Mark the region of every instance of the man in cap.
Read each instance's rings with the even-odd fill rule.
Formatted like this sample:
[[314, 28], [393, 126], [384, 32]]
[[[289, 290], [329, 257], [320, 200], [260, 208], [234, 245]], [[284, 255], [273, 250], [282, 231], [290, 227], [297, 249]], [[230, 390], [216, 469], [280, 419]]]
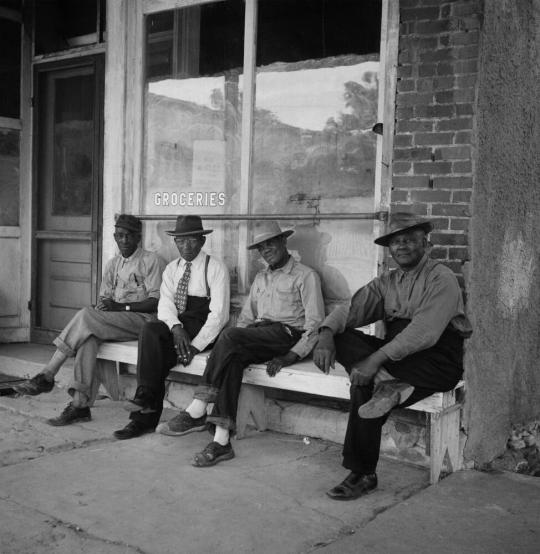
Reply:
[[[230, 443], [230, 433], [234, 431], [238, 400], [244, 370], [249, 364], [267, 362], [267, 372], [272, 377], [283, 368], [310, 354], [317, 338], [316, 331], [325, 316], [319, 277], [314, 270], [296, 261], [287, 250], [287, 237], [293, 234], [292, 230], [283, 231], [275, 221], [264, 221], [259, 226], [254, 240], [247, 249], [257, 249], [269, 267], [257, 273], [238, 320], [237, 327], [224, 330], [212, 350], [199, 386], [190, 405], [172, 420], [159, 426], [158, 431], [167, 435], [181, 435], [205, 429], [208, 423], [215, 426], [214, 440], [195, 456], [192, 464], [197, 467], [206, 467], [234, 457], [234, 452]], [[212, 414], [206, 417], [208, 403], [214, 403]]]
[[57, 349], [42, 371], [32, 378], [14, 387], [21, 394], [35, 395], [51, 391], [54, 385], [54, 378], [67, 358], [74, 357], [74, 379], [68, 387], [68, 393], [74, 398], [59, 417], [47, 420], [50, 425], [60, 426], [91, 419], [90, 404], [92, 397], [92, 382], [95, 371], [98, 347], [101, 341], [127, 341], [136, 339], [139, 331], [145, 322], [155, 318], [164, 263], [157, 255], [140, 247], [142, 224], [139, 219], [131, 215], [122, 214], [116, 219], [114, 237], [120, 253], [107, 262], [101, 284], [98, 303], [95, 307], [88, 307], [78, 311], [54, 341]]
[[[351, 398], [349, 419], [343, 449], [343, 466], [351, 471], [344, 481], [327, 493], [333, 500], [348, 500], [357, 498], [375, 489], [377, 485], [376, 467], [378, 461], [382, 427], [391, 409], [411, 405], [436, 392], [451, 390], [462, 377], [463, 339], [471, 334], [470, 325], [464, 313], [462, 296], [456, 277], [448, 267], [429, 258], [427, 252], [427, 235], [432, 229], [432, 222], [409, 213], [396, 213], [390, 216], [388, 233], [376, 239], [375, 243], [387, 247], [398, 268], [383, 273], [356, 292], [349, 307], [338, 306], [322, 323], [313, 358], [319, 368], [327, 373], [336, 359], [345, 367], [351, 378]], [[387, 335], [382, 339], [362, 333], [358, 328], [380, 320], [384, 321]]]
[[168, 264], [164, 271], [158, 307], [158, 321], [147, 322], [140, 332], [137, 369], [137, 388], [134, 398], [125, 406], [131, 411], [129, 423], [124, 428], [114, 432], [115, 437], [122, 440], [134, 438], [154, 430], [160, 419], [165, 391], [165, 381], [170, 369], [178, 363], [189, 365], [196, 354], [205, 349], [213, 342], [228, 320], [230, 299], [229, 272], [222, 261], [202, 251], [207, 235], [213, 231], [203, 229], [201, 218], [193, 215], [177, 217], [175, 230], [165, 232], [173, 237], [180, 257]]

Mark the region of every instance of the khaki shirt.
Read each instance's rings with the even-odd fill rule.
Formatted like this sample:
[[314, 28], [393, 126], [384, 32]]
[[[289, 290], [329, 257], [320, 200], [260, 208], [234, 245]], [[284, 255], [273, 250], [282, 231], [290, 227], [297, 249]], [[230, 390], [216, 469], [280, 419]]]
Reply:
[[455, 276], [451, 270], [441, 263], [430, 259], [425, 255], [417, 266], [409, 272], [398, 269], [387, 271], [357, 291], [351, 301], [350, 307], [340, 305], [330, 313], [321, 326], [330, 328], [336, 334], [344, 331], [345, 327], [356, 328], [381, 320], [387, 322], [397, 319], [411, 319], [410, 324], [381, 349], [390, 359], [396, 361], [414, 353], [429, 348], [435, 344], [448, 326], [465, 338], [471, 335], [471, 326], [465, 315], [462, 294]]
[[144, 250], [140, 246], [128, 259], [119, 254], [107, 262], [103, 275], [99, 294], [100, 298], [112, 298], [115, 302], [125, 303], [142, 301], [148, 298], [159, 298], [159, 293], [164, 263], [155, 253]]
[[324, 317], [324, 307], [319, 276], [314, 270], [298, 262], [291, 256], [283, 267], [273, 270], [268, 268], [258, 273], [251, 287], [248, 299], [244, 305], [238, 320], [238, 327], [244, 327], [256, 321], [265, 319], [282, 323], [304, 331], [300, 339], [290, 350], [295, 353], [301, 358], [307, 356], [313, 348], [317, 339], [317, 330]]

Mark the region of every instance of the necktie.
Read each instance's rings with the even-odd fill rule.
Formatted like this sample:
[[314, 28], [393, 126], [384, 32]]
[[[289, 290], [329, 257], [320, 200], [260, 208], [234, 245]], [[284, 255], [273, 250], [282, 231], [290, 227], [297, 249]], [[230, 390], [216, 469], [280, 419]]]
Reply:
[[186, 265], [184, 273], [182, 277], [179, 281], [177, 289], [175, 295], [175, 303], [178, 313], [180, 314], [184, 312], [186, 308], [188, 292], [188, 285], [190, 277], [191, 271], [191, 262], [186, 262]]

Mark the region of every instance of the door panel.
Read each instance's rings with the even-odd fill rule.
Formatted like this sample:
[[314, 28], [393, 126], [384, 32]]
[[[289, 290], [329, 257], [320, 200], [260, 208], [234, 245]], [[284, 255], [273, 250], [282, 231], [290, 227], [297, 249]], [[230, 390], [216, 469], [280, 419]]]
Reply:
[[35, 288], [36, 308], [33, 337], [37, 340], [50, 338], [49, 332], [62, 329], [79, 308], [95, 303], [99, 271], [98, 242], [101, 209], [102, 133], [103, 64], [100, 57], [79, 61], [77, 66], [56, 66], [38, 72], [37, 192], [38, 203], [36, 212], [35, 247]]

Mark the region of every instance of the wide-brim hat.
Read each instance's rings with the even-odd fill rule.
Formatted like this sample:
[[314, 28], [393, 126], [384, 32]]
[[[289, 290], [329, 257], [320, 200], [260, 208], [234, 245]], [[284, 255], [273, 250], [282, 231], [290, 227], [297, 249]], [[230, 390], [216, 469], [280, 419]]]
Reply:
[[383, 246], [388, 246], [389, 242], [395, 235], [415, 229], [421, 229], [428, 233], [433, 229], [433, 223], [415, 214], [406, 212], [397, 212], [390, 215], [390, 216], [386, 233], [374, 240], [375, 244]]
[[287, 237], [293, 234], [294, 230], [291, 229], [283, 231], [276, 221], [266, 220], [257, 224], [253, 241], [247, 247], [247, 249], [254, 249], [260, 244], [266, 241], [279, 236], [283, 236]]
[[204, 229], [202, 225], [202, 221], [200, 217], [195, 215], [189, 215], [185, 216], [178, 216], [176, 222], [176, 226], [174, 230], [164, 231], [169, 235], [174, 236], [205, 235], [210, 233], [214, 230]]
[[120, 227], [129, 231], [137, 233], [141, 233], [142, 229], [142, 223], [140, 219], [132, 215], [126, 214], [121, 214], [116, 217], [115, 223], [115, 227]]

